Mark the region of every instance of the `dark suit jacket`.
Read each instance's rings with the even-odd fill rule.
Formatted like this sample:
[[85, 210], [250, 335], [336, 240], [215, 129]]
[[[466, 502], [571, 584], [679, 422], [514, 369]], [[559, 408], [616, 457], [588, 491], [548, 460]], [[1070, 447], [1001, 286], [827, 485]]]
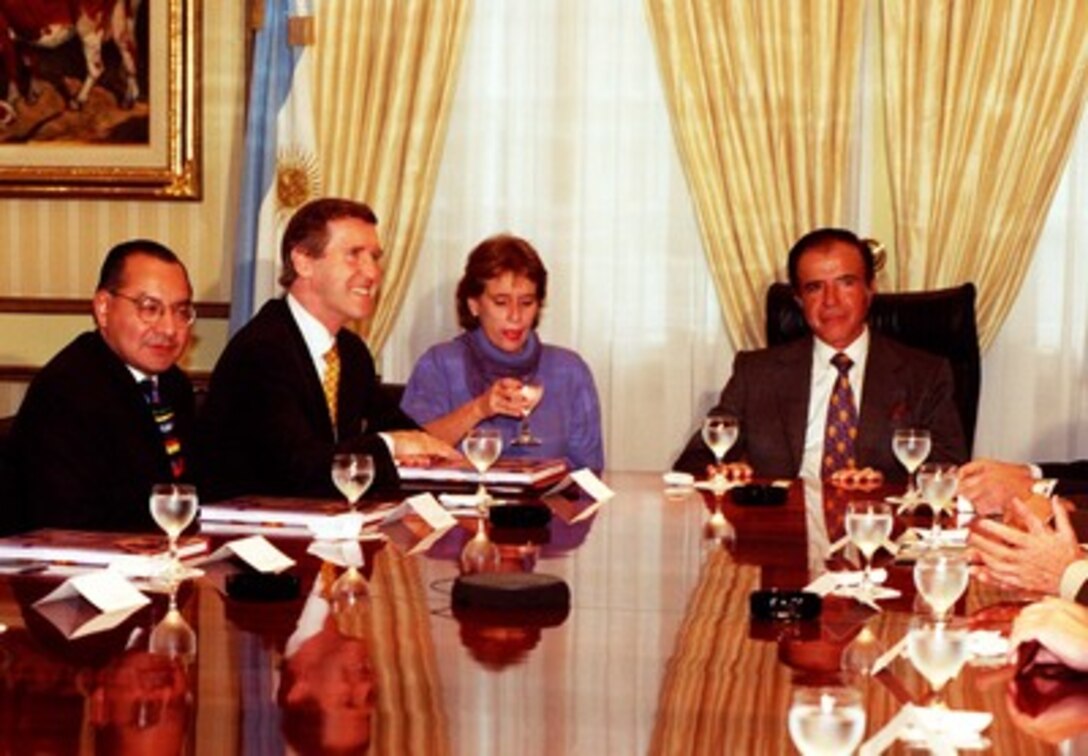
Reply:
[[1088, 493], [1088, 460], [1079, 460], [1074, 462], [1064, 463], [1043, 463], [1039, 465], [1045, 478], [1053, 478], [1058, 479], [1053, 493], [1063, 496], [1082, 496]]
[[358, 336], [343, 328], [337, 335], [341, 366], [338, 399], [338, 429], [334, 436], [320, 380], [301, 333], [284, 299], [268, 301], [254, 318], [232, 338], [214, 368], [198, 431], [202, 455], [200, 467], [202, 497], [209, 501], [245, 494], [340, 497], [331, 481], [330, 464], [335, 452], [361, 452], [374, 456], [377, 485], [395, 485], [398, 480], [392, 457], [377, 432], [419, 427], [380, 391], [371, 354]]
[[[892, 453], [891, 438], [895, 427], [929, 428], [934, 442], [930, 460], [961, 463], [967, 460], [966, 444], [953, 398], [953, 382], [948, 362], [936, 356], [907, 347], [871, 331], [856, 446], [858, 465], [881, 470], [889, 480], [904, 480], [907, 475]], [[726, 459], [730, 461], [747, 460], [758, 476], [792, 478], [799, 474], [803, 456], [811, 380], [813, 341], [810, 337], [767, 349], [738, 352], [733, 371], [714, 410], [738, 417], [741, 434]], [[714, 459], [697, 430], [673, 467], [702, 476]]]
[[[172, 481], [170, 467], [161, 435], [142, 392], [129, 370], [96, 332], [83, 333], [59, 353], [35, 376], [21, 405], [13, 428], [11, 442], [20, 507], [15, 527], [22, 529], [45, 526], [107, 530], [159, 530], [150, 517], [148, 499], [152, 484]], [[177, 432], [188, 464], [191, 460], [195, 402], [189, 379], [175, 366], [158, 377], [160, 396], [174, 408]]]

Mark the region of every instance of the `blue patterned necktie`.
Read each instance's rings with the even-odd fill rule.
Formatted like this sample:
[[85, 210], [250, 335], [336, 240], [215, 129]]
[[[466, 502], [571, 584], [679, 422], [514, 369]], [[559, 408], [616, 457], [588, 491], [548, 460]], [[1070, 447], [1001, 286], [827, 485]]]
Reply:
[[830, 397], [827, 417], [821, 471], [823, 480], [838, 470], [857, 467], [855, 449], [858, 426], [857, 410], [848, 374], [853, 362], [846, 354], [839, 352], [834, 355], [830, 363], [839, 371]]
[[172, 476], [174, 480], [179, 480], [185, 472], [185, 461], [175, 425], [175, 417], [173, 409], [166, 403], [162, 401], [156, 381], [152, 379], [140, 380], [140, 386], [151, 411], [154, 420], [162, 436], [164, 448], [169, 462]]

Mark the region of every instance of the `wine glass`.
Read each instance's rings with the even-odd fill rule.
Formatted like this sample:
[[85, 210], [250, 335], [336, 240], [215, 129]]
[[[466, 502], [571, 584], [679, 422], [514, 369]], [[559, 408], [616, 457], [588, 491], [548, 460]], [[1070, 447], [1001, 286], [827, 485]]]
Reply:
[[178, 609], [176, 598], [177, 588], [175, 583], [170, 592], [168, 609], [162, 620], [152, 629], [149, 641], [149, 651], [154, 654], [164, 655], [172, 659], [178, 659], [187, 665], [194, 660], [197, 652], [197, 637], [195, 632]]
[[198, 498], [196, 489], [192, 484], [155, 484], [151, 492], [149, 502], [151, 516], [158, 526], [165, 531], [168, 541], [168, 564], [162, 576], [171, 584], [184, 579], [187, 573], [178, 556], [178, 540], [181, 533], [194, 519], [198, 506]]
[[936, 619], [943, 620], [949, 615], [951, 609], [963, 594], [968, 584], [969, 568], [966, 556], [962, 551], [940, 550], [926, 551], [916, 560], [913, 570], [914, 583], [919, 593], [930, 607]]
[[908, 503], [917, 502], [919, 495], [914, 473], [930, 454], [932, 443], [929, 430], [908, 428], [895, 430], [893, 435], [892, 444], [893, 453], [901, 464], [905, 467], [908, 473], [908, 486], [903, 498]]
[[804, 756], [833, 756], [850, 754], [858, 747], [865, 733], [866, 717], [859, 691], [849, 687], [800, 687], [793, 690], [788, 717], [788, 729], [792, 742]]
[[729, 415], [714, 413], [707, 416], [704, 420], [702, 426], [702, 438], [715, 457], [717, 470], [715, 474], [715, 483], [720, 484], [724, 482], [720, 468], [726, 454], [736, 441], [739, 433], [739, 427], [736, 418]]
[[958, 470], [954, 465], [947, 463], [925, 463], [918, 468], [917, 476], [921, 499], [928, 503], [933, 513], [933, 518], [930, 536], [931, 540], [936, 544], [941, 529], [940, 518], [944, 512], [954, 512], [954, 500], [957, 488], [958, 478]]
[[355, 509], [358, 501], [370, 487], [375, 476], [375, 470], [373, 458], [367, 454], [342, 453], [334, 455], [331, 470], [332, 479], [336, 487], [346, 498], [351, 509]]
[[472, 428], [462, 441], [462, 448], [466, 457], [479, 474], [479, 486], [477, 492], [477, 496], [482, 506], [491, 500], [486, 490], [485, 483], [486, 472], [501, 455], [503, 440], [499, 430], [488, 428]]
[[915, 668], [925, 677], [933, 692], [932, 710], [945, 708], [941, 698], [941, 692], [948, 681], [957, 676], [969, 657], [969, 633], [966, 628], [953, 626], [946, 622], [915, 618], [912, 622], [908, 633], [907, 654]]
[[460, 566], [463, 574], [471, 574], [497, 571], [501, 562], [500, 548], [488, 537], [485, 521], [482, 517], [477, 520], [477, 530], [475, 535], [465, 543], [459, 557]]
[[892, 532], [893, 524], [893, 517], [891, 508], [887, 503], [879, 501], [856, 501], [848, 504], [845, 520], [845, 529], [852, 543], [857, 547], [864, 557], [864, 566], [863, 577], [860, 589], [861, 593], [871, 593], [873, 586], [871, 579], [871, 563], [873, 555], [886, 541]]
[[522, 416], [517, 434], [511, 445], [518, 446], [534, 446], [542, 444], [541, 440], [533, 435], [529, 422], [529, 416], [542, 399], [544, 388], [543, 384], [536, 380], [527, 380], [521, 384], [520, 393], [525, 402], [522, 409]]

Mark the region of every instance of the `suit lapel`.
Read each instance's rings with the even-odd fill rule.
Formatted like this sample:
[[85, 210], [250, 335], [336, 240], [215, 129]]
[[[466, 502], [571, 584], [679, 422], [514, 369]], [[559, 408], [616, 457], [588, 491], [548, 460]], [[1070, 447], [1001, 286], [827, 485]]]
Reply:
[[285, 299], [274, 300], [278, 306], [276, 311], [286, 329], [291, 348], [288, 352], [291, 363], [289, 367], [296, 375], [296, 385], [301, 387], [307, 415], [316, 428], [325, 433], [327, 439], [335, 441], [335, 435], [320, 379], [300, 329], [292, 316]]
[[803, 456], [811, 382], [812, 360], [812, 338], [805, 338], [792, 343], [780, 352], [778, 368], [770, 378], [774, 384], [778, 408], [778, 420], [781, 425], [781, 431], [786, 440], [792, 466], [799, 470]]
[[897, 377], [906, 367], [883, 338], [873, 332], [871, 339], [865, 374], [859, 418], [859, 429], [857, 453], [859, 461], [879, 459], [885, 445], [890, 449], [891, 439], [886, 437], [890, 423], [890, 418], [894, 418], [896, 404], [905, 402], [901, 380]]

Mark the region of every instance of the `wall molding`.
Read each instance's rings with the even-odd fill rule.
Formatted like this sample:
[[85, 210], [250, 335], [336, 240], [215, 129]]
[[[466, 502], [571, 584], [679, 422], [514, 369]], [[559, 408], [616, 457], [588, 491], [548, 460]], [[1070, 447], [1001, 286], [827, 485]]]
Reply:
[[[0, 297], [0, 314], [74, 315], [89, 315], [91, 311], [91, 300], [87, 298], [4, 297]], [[209, 302], [195, 302], [198, 317], [208, 319], [228, 319], [230, 314], [230, 302]]]

